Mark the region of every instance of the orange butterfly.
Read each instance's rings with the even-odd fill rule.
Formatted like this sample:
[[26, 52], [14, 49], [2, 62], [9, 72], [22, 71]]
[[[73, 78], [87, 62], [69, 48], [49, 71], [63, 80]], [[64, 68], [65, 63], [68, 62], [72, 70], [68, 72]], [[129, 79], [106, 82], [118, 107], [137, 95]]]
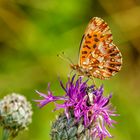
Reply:
[[108, 79], [112, 76], [113, 76], [119, 71], [120, 71], [122, 64], [122, 56], [119, 50], [116, 45], [113, 44], [113, 40], [111, 31], [109, 28], [109, 27], [106, 22], [102, 19], [98, 17], [95, 17], [90, 20], [81, 42], [80, 49], [79, 59], [79, 63], [75, 65], [73, 64], [71, 64], [71, 68], [78, 71], [80, 75], [87, 76], [91, 78], [93, 77], [101, 79]]

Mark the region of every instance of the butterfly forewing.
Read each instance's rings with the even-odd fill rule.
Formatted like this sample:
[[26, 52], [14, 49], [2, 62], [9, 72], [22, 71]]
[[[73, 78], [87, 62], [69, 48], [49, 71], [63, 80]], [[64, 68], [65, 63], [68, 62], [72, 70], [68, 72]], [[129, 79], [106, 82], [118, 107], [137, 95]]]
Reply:
[[81, 68], [86, 70], [90, 76], [102, 79], [106, 79], [109, 78], [118, 72], [121, 68], [122, 63], [122, 59], [121, 54], [118, 48], [113, 44], [112, 40], [113, 40], [111, 32], [106, 22], [100, 18], [96, 17], [92, 18], [88, 25], [83, 38], [80, 48], [79, 61], [79, 65]]

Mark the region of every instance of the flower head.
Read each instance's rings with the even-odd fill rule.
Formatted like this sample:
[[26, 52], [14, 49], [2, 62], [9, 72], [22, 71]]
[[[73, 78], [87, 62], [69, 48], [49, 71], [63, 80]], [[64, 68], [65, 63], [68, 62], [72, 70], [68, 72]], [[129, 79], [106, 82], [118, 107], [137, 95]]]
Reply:
[[11, 136], [14, 137], [22, 130], [27, 129], [28, 125], [32, 122], [32, 107], [31, 105], [24, 96], [23, 96], [19, 94], [13, 93], [4, 97], [0, 102], [0, 125], [4, 128], [2, 129], [6, 129], [11, 132], [10, 133]]
[[[115, 110], [113, 110], [110, 103], [110, 99], [112, 95], [107, 96], [109, 97], [104, 97], [103, 94], [103, 86], [100, 86], [102, 87], [96, 89], [94, 85], [88, 86], [87, 81], [83, 81], [81, 76], [75, 81], [76, 74], [70, 79], [68, 76], [68, 81], [65, 87], [61, 80], [60, 79], [60, 84], [64, 91], [65, 91], [65, 95], [63, 96], [54, 96], [52, 92], [50, 90], [50, 85], [48, 85], [48, 93], [47, 95], [39, 92], [36, 92], [45, 99], [41, 100], [34, 100], [40, 104], [37, 104], [41, 107], [51, 102], [54, 102], [56, 106], [55, 110], [57, 110], [63, 108], [68, 119], [70, 118], [71, 114], [70, 112], [73, 111], [73, 114], [76, 121], [79, 122], [83, 119], [83, 123], [85, 128], [90, 128], [90, 135], [92, 135], [96, 140], [96, 138], [100, 138], [100, 140], [107, 137], [111, 137], [111, 135], [106, 128], [106, 125], [111, 126], [113, 126], [113, 123], [115, 123], [115, 121], [111, 119], [111, 116], [117, 116], [117, 114], [115, 114]], [[59, 100], [63, 100], [65, 102], [61, 104], [58, 104], [55, 102]]]

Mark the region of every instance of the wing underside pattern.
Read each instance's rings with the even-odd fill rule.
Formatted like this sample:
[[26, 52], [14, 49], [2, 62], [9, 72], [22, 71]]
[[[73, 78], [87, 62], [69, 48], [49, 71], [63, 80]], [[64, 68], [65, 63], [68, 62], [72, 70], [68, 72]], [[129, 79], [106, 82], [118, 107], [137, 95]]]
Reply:
[[80, 49], [79, 60], [79, 66], [89, 72], [91, 76], [102, 79], [106, 79], [109, 78], [117, 73], [121, 68], [122, 61], [122, 57], [120, 52], [118, 48], [113, 44], [112, 40], [113, 40], [111, 32], [106, 22], [100, 18], [97, 17], [93, 18], [92, 18], [88, 25], [83, 38]]

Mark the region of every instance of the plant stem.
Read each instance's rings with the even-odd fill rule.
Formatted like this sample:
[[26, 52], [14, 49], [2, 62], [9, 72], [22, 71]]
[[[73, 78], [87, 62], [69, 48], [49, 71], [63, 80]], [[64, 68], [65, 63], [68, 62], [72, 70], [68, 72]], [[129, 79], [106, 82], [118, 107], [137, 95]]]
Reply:
[[3, 129], [2, 140], [8, 140], [10, 135], [10, 131], [7, 129]]

